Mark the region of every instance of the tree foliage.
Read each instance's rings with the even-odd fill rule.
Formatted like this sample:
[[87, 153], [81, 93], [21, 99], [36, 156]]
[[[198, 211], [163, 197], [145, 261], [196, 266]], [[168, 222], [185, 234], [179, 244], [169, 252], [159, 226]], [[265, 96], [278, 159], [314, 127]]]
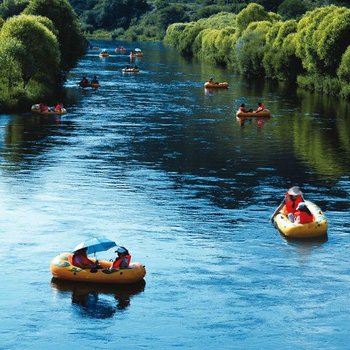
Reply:
[[165, 36], [166, 42], [178, 48], [185, 54], [192, 54], [216, 64], [225, 64], [246, 75], [252, 74], [282, 80], [296, 81], [300, 86], [329, 94], [340, 94], [345, 97], [350, 97], [350, 9], [333, 5], [315, 9], [307, 12], [298, 20], [284, 20], [278, 15], [268, 12], [260, 4], [249, 4], [244, 10], [230, 18], [228, 14], [219, 14], [188, 24], [181, 24], [171, 25], [168, 29]]
[[35, 101], [41, 100], [52, 97], [62, 83], [63, 73], [76, 62], [79, 56], [84, 50], [86, 41], [83, 36], [78, 22], [73, 10], [66, 0], [4, 0], [0, 6], [0, 10], [6, 21], [1, 18], [0, 33], [0, 109], [6, 110], [26, 108]]
[[61, 54], [61, 67], [63, 70], [67, 70], [73, 67], [76, 63], [78, 59], [84, 52], [86, 48], [86, 42], [77, 18], [72, 8], [67, 0], [30, 0], [29, 4], [26, 8], [23, 13], [28, 14], [47, 17], [52, 21], [58, 33], [57, 37], [59, 42]]

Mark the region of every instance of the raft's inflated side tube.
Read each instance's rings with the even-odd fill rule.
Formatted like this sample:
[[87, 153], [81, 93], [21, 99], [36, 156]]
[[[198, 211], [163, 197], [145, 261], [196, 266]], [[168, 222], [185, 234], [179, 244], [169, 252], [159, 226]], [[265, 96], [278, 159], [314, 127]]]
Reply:
[[229, 84], [227, 82], [217, 83], [212, 83], [206, 82], [204, 85], [205, 88], [228, 88]]
[[50, 268], [52, 274], [54, 278], [65, 280], [85, 282], [101, 283], [120, 284], [126, 284], [135, 283], [141, 281], [146, 274], [145, 266], [137, 262], [130, 264], [128, 268], [110, 270], [111, 262], [100, 260], [98, 262], [102, 267], [102, 269], [83, 269], [72, 265], [72, 253], [61, 253], [52, 260]]
[[271, 116], [271, 112], [267, 109], [262, 110], [264, 111], [256, 112], [244, 112], [238, 111], [237, 110], [236, 115], [238, 118], [243, 117], [269, 117]]
[[288, 218], [285, 211], [285, 207], [275, 216], [274, 220], [276, 225], [278, 229], [282, 234], [288, 238], [294, 238], [298, 239], [307, 238], [313, 238], [326, 236], [327, 234], [328, 225], [327, 220], [321, 209], [315, 204], [309, 201], [305, 201], [306, 205], [314, 217], [314, 221], [310, 223], [303, 224], [297, 223], [292, 223]]

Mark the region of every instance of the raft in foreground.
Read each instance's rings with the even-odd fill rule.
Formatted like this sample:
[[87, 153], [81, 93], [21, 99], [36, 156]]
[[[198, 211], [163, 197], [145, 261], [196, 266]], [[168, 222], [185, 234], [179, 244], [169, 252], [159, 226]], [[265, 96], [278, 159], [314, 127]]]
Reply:
[[323, 237], [327, 235], [328, 224], [325, 216], [320, 208], [315, 204], [309, 201], [305, 201], [306, 205], [312, 214], [314, 218], [313, 222], [305, 224], [293, 223], [286, 217], [285, 207], [275, 216], [274, 220], [275, 224], [278, 229], [285, 237], [290, 238], [300, 239], [313, 238]]
[[266, 109], [263, 110], [259, 112], [245, 112], [237, 111], [236, 113], [236, 117], [240, 118], [241, 117], [270, 117], [271, 115], [271, 114], [270, 110]]
[[130, 264], [128, 268], [123, 268], [110, 270], [109, 267], [111, 266], [112, 262], [101, 260], [97, 262], [103, 267], [100, 269], [83, 269], [72, 265], [72, 253], [61, 253], [52, 260], [50, 267], [51, 272], [54, 278], [73, 281], [98, 283], [121, 284], [129, 284], [138, 282], [142, 280], [146, 274], [145, 266], [137, 262]]

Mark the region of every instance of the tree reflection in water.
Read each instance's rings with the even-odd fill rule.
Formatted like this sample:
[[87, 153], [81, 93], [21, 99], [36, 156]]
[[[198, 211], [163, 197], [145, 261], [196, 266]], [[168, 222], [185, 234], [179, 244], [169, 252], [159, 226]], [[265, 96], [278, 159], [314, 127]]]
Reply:
[[137, 284], [127, 285], [110, 285], [91, 283], [74, 282], [70, 281], [64, 281], [52, 278], [51, 283], [52, 288], [62, 293], [71, 292], [71, 298], [73, 306], [80, 312], [82, 316], [100, 319], [111, 318], [117, 311], [121, 312], [127, 308], [130, 305], [131, 297], [144, 291], [145, 285], [145, 281], [143, 280]]

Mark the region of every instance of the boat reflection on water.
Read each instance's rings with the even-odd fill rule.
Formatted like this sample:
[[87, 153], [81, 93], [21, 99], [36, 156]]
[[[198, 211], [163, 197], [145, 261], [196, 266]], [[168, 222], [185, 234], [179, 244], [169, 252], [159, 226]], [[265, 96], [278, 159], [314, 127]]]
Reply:
[[248, 124], [252, 124], [256, 123], [257, 127], [262, 129], [265, 124], [270, 118], [268, 117], [256, 118], [258, 117], [236, 117], [236, 119], [240, 126], [242, 127]]
[[103, 319], [112, 317], [117, 312], [121, 312], [130, 306], [131, 297], [144, 291], [145, 285], [146, 284], [144, 280], [134, 284], [128, 285], [114, 285], [78, 282], [66, 281], [52, 278], [51, 283], [52, 288], [57, 291], [63, 293], [71, 293], [71, 300], [75, 310], [79, 311], [82, 315], [87, 317]]

